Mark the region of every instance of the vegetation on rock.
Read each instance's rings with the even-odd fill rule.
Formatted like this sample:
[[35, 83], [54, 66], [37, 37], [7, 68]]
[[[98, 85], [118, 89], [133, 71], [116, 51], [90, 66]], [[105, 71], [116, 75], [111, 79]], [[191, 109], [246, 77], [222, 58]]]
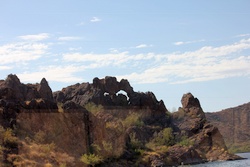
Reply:
[[[228, 152], [223, 139], [218, 129], [207, 121], [206, 117], [200, 105], [199, 100], [190, 93], [184, 94], [181, 100], [182, 104], [178, 111], [171, 114], [166, 108], [163, 101], [158, 101], [152, 92], [135, 92], [127, 80], [122, 79], [119, 83], [115, 77], [105, 77], [104, 79], [94, 78], [93, 83], [87, 83], [77, 84], [64, 88], [60, 91], [52, 93], [52, 92], [47, 82], [44, 78], [39, 84], [22, 84], [15, 75], [9, 75], [6, 80], [0, 81], [0, 157], [3, 163], [7, 166], [58, 166], [62, 167], [69, 166], [137, 166], [141, 165], [146, 166], [173, 166], [180, 165], [180, 163], [189, 164], [213, 160], [226, 160], [240, 158]], [[117, 92], [124, 91], [126, 96]]]
[[239, 152], [250, 152], [250, 121], [250, 103], [247, 103], [242, 105], [217, 112], [210, 113], [206, 113], [206, 116], [209, 121], [213, 124], [218, 127], [225, 140], [225, 142], [230, 152], [234, 153]]

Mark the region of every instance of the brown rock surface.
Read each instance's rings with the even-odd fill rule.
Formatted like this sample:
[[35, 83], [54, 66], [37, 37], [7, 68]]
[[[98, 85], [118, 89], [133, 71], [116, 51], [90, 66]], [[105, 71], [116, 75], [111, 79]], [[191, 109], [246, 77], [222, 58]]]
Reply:
[[250, 103], [247, 103], [242, 105], [217, 112], [210, 113], [206, 113], [206, 116], [209, 121], [216, 126], [217, 126], [224, 138], [227, 146], [231, 151], [236, 152], [245, 152], [250, 151]]
[[41, 97], [41, 98], [46, 99], [51, 101], [55, 100], [53, 98], [52, 91], [48, 84], [47, 80], [44, 78], [43, 78], [38, 86], [37, 90]]
[[173, 123], [176, 130], [180, 132], [181, 136], [185, 135], [189, 137], [194, 143], [193, 148], [198, 152], [202, 159], [210, 161], [219, 160], [228, 160], [240, 158], [232, 154], [228, 153], [228, 151], [222, 136], [217, 128], [207, 121], [204, 113], [197, 98], [194, 98], [192, 94], [188, 93], [189, 94], [184, 94], [181, 101], [183, 106], [178, 112], [174, 113], [173, 118], [174, 116]]
[[[3, 158], [4, 162], [12, 166], [16, 163], [23, 164], [27, 166], [44, 166], [49, 163], [55, 166], [59, 166], [65, 164], [68, 166], [81, 166], [85, 165], [79, 160], [83, 154], [88, 155], [92, 154], [101, 156], [105, 161], [99, 166], [148, 166], [163, 165], [161, 166], [199, 163], [211, 160], [226, 160], [237, 159], [238, 157], [228, 153], [222, 137], [218, 129], [207, 121], [198, 99], [190, 93], [183, 95], [182, 102], [182, 106], [177, 113], [171, 114], [167, 111], [163, 101], [158, 101], [152, 92], [135, 92], [127, 80], [117, 81], [116, 77], [105, 77], [104, 79], [94, 78], [93, 83], [85, 83], [72, 85], [52, 94], [51, 90], [46, 79], [42, 79], [40, 84], [22, 84], [15, 75], [9, 75], [6, 80], [0, 80], [0, 125], [4, 128], [0, 135], [2, 143], [0, 144], [9, 151], [3, 153]], [[6, 142], [2, 136], [9, 131], [10, 128], [12, 132], [10, 136], [13, 142]], [[126, 94], [118, 94], [123, 90]]]

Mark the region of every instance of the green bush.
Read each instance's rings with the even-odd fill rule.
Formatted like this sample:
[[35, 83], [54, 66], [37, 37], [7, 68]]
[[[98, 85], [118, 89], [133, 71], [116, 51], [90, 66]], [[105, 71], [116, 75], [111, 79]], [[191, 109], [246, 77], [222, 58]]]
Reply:
[[173, 132], [172, 128], [164, 128], [163, 130], [159, 132], [153, 140], [154, 143], [159, 146], [162, 145], [170, 146], [174, 144], [174, 137], [172, 133]]
[[178, 145], [183, 146], [193, 146], [194, 144], [194, 142], [190, 140], [187, 136], [182, 136], [181, 140], [178, 144]]
[[87, 110], [93, 114], [96, 115], [98, 112], [103, 110], [103, 106], [101, 105], [96, 105], [95, 103], [91, 102], [88, 103], [84, 105], [86, 106], [84, 106], [86, 109]]
[[83, 154], [80, 159], [80, 161], [86, 164], [87, 165], [95, 166], [95, 165], [99, 164], [104, 161], [103, 157], [95, 154]]
[[130, 127], [131, 126], [143, 126], [144, 124], [144, 123], [141, 119], [141, 118], [140, 114], [136, 113], [131, 113], [130, 115], [125, 118], [122, 122], [123, 126], [126, 128]]
[[47, 154], [45, 155], [49, 155], [49, 153], [55, 150], [56, 146], [53, 142], [49, 144], [41, 144], [40, 146], [40, 150], [41, 152]]
[[109, 142], [103, 141], [102, 143], [103, 147], [106, 152], [112, 152], [113, 151], [113, 147], [111, 142]]
[[131, 133], [130, 136], [130, 144], [132, 148], [132, 149], [137, 150], [135, 149], [140, 149], [144, 147], [142, 142], [140, 141], [136, 138], [136, 134], [135, 133]]

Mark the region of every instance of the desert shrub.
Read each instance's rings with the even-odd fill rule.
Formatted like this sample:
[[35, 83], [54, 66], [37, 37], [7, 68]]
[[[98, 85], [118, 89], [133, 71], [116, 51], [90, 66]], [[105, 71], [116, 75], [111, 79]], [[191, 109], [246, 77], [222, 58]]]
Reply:
[[59, 102], [60, 103], [57, 103], [58, 108], [58, 112], [63, 113], [64, 111], [63, 107], [63, 103]]
[[159, 145], [153, 141], [151, 141], [145, 144], [145, 146], [146, 148], [156, 152], [160, 152], [165, 153], [168, 151], [169, 146], [163, 145]]
[[167, 152], [168, 148], [168, 146], [170, 146], [174, 144], [175, 142], [173, 134], [173, 132], [172, 128], [164, 128], [163, 130], [158, 133], [155, 133], [153, 138], [147, 143], [145, 145], [147, 148], [155, 151], [162, 152]]
[[87, 165], [95, 166], [95, 165], [99, 164], [104, 161], [103, 157], [95, 154], [83, 154], [80, 159], [80, 161]]
[[144, 123], [141, 119], [141, 118], [140, 114], [136, 113], [133, 113], [131, 114], [125, 118], [122, 122], [123, 126], [127, 128], [131, 126], [143, 126], [144, 124]]
[[174, 137], [172, 133], [173, 132], [172, 128], [165, 128], [157, 134], [153, 140], [155, 144], [159, 146], [161, 145], [165, 145], [169, 146], [174, 144]]
[[49, 153], [55, 150], [55, 144], [53, 143], [49, 144], [43, 144], [39, 145], [40, 147], [40, 152], [45, 154], [48, 155], [49, 155]]
[[91, 149], [90, 147], [91, 151], [91, 152], [100, 153], [101, 149], [99, 145], [97, 144], [93, 144], [95, 143], [91, 144]]
[[96, 105], [95, 103], [91, 102], [88, 103], [84, 105], [86, 106], [84, 106], [86, 109], [87, 110], [93, 114], [96, 115], [98, 112], [103, 110], [103, 106], [101, 105]]
[[6, 130], [3, 134], [3, 141], [4, 143], [13, 144], [17, 144], [18, 139], [17, 138], [14, 134], [12, 129], [9, 128], [7, 129]]
[[43, 143], [45, 141], [46, 133], [43, 131], [39, 130], [34, 136], [34, 141], [38, 143]]
[[117, 121], [119, 122], [106, 122], [105, 125], [106, 128], [116, 132], [119, 134], [122, 134], [124, 132], [124, 128], [122, 123], [120, 122], [122, 121]]
[[173, 114], [173, 118], [180, 121], [184, 119], [185, 115], [185, 113], [184, 109], [180, 107], [177, 112], [174, 112]]
[[178, 145], [183, 146], [193, 146], [194, 144], [194, 142], [190, 140], [187, 136], [183, 136], [182, 135], [181, 140], [178, 144]]
[[62, 163], [64, 164], [60, 164], [59, 167], [66, 167], [67, 166], [66, 163]]
[[91, 143], [90, 152], [98, 155], [104, 155], [101, 157], [106, 158], [112, 158], [113, 154], [113, 146], [111, 142], [103, 141], [102, 142], [100, 145], [94, 143], [92, 145]]
[[130, 136], [130, 144], [132, 149], [137, 150], [135, 149], [140, 149], [144, 147], [142, 142], [140, 141], [136, 138], [136, 134], [135, 133], [131, 133]]
[[113, 147], [111, 142], [102, 141], [104, 142], [102, 142], [103, 148], [106, 152], [112, 152], [113, 151]]

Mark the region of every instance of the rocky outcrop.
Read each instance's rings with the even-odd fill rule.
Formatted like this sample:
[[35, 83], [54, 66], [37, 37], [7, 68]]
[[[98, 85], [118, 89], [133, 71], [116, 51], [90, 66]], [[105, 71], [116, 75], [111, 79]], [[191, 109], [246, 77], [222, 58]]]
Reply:
[[[122, 79], [119, 83], [115, 77], [105, 77], [104, 79], [94, 78], [92, 84], [88, 83], [77, 84], [65, 88], [60, 91], [54, 93], [54, 98], [59, 102], [64, 102], [70, 100], [75, 102], [83, 106], [89, 102], [93, 102], [98, 105], [99, 104], [106, 106], [131, 106], [150, 107], [154, 109], [161, 110], [166, 110], [165, 106], [163, 101], [157, 101], [155, 95], [151, 92], [144, 93], [134, 92], [130, 84], [126, 79]], [[120, 93], [119, 94], [120, 90], [124, 92], [124, 94]]]
[[[4, 141], [1, 145], [8, 150], [3, 153], [3, 159], [5, 163], [11, 163], [8, 165], [21, 164], [24, 166], [46, 166], [45, 162], [58, 166], [63, 164], [69, 166], [81, 166], [85, 165], [80, 160], [82, 156], [98, 155], [104, 160], [100, 166], [172, 166], [176, 166], [182, 164], [191, 164], [204, 162], [206, 161], [238, 159], [238, 157], [228, 153], [223, 139], [218, 129], [208, 122], [199, 102], [199, 100], [190, 93], [183, 95], [181, 100], [182, 104], [178, 112], [172, 114], [168, 112], [163, 102], [158, 100], [152, 92], [135, 92], [128, 81], [124, 79], [119, 81], [114, 77], [106, 77], [102, 79], [94, 78], [92, 83], [85, 83], [77, 84], [64, 88], [60, 91], [52, 93], [47, 81], [43, 78], [39, 84], [22, 84], [16, 75], [9, 75], [6, 80], [0, 80], [0, 124], [3, 128], [2, 133], [0, 127], [0, 141]], [[4, 137], [7, 132], [10, 139], [6, 140]]]
[[186, 136], [191, 139], [194, 143], [193, 144], [193, 149], [199, 153], [201, 159], [208, 161], [223, 160], [228, 160], [240, 158], [232, 154], [228, 153], [228, 151], [222, 136], [217, 128], [207, 121], [205, 114], [202, 109], [198, 99], [194, 97], [191, 93], [188, 93], [183, 95], [181, 102], [182, 102], [182, 108], [179, 108], [178, 112], [174, 113], [173, 118], [173, 125], [178, 135], [182, 136]]
[[225, 142], [228, 148], [233, 152], [245, 152], [250, 151], [250, 121], [250, 103], [247, 103], [242, 105], [217, 112], [207, 113], [206, 114], [207, 119], [219, 129], [225, 140]]
[[47, 99], [47, 100], [51, 101], [55, 100], [53, 98], [52, 91], [48, 84], [48, 83], [45, 78], [43, 78], [37, 88], [38, 93], [39, 93], [41, 98], [43, 99]]
[[[126, 79], [122, 79], [119, 83], [115, 77], [109, 77], [109, 76], [102, 79], [94, 78], [92, 84], [88, 83], [76, 84], [62, 89], [62, 91], [55, 92], [53, 95], [55, 100], [58, 102], [64, 103], [68, 101], [72, 101], [79, 105], [84, 106], [89, 103], [94, 103], [97, 105], [101, 105], [109, 108], [114, 107], [114, 108], [123, 106], [124, 107], [133, 107], [146, 108], [150, 108], [151, 110], [150, 116], [147, 121], [149, 123], [154, 123], [156, 122], [164, 124], [165, 114], [167, 110], [165, 106], [163, 101], [158, 101], [155, 96], [152, 92], [145, 92], [147, 93], [139, 92], [134, 92], [130, 84]], [[122, 91], [124, 93], [118, 93]]]
[[3, 99], [14, 101], [18, 102], [19, 103], [26, 101], [29, 101], [33, 99], [45, 99], [49, 101], [54, 101], [54, 100], [51, 88], [49, 86], [47, 81], [43, 78], [40, 83], [41, 84], [22, 84], [17, 76], [15, 75], [10, 74], [6, 79], [7, 80], [2, 80], [0, 83], [0, 98]]
[[[54, 101], [51, 90], [48, 85], [47, 81], [44, 78], [41, 82], [41, 84], [22, 84], [17, 76], [10, 74], [6, 79], [0, 81], [0, 128], [4, 128], [0, 135], [1, 141], [4, 142], [0, 144], [3, 146], [3, 161], [8, 164], [12, 165], [8, 159], [8, 155], [15, 154], [19, 153], [17, 138], [17, 119], [20, 113], [21, 113], [26, 109], [33, 112], [53, 112], [58, 110], [57, 105]], [[6, 133], [7, 134], [7, 140], [6, 137]]]

